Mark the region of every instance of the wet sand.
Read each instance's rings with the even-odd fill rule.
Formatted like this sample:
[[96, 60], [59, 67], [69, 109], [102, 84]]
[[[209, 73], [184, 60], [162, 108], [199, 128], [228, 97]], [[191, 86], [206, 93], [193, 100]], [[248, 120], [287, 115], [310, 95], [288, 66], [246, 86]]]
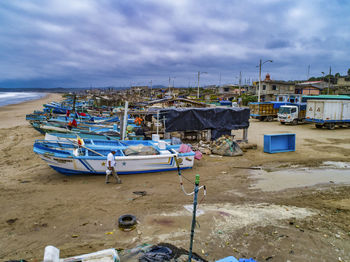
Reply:
[[[123, 184], [104, 184], [104, 176], [75, 176], [67, 177], [57, 173], [33, 153], [32, 147], [35, 140], [44, 138], [25, 121], [25, 114], [38, 110], [45, 101], [57, 100], [59, 96], [52, 95], [46, 98], [0, 109], [0, 178], [0, 203], [2, 211], [0, 215], [0, 260], [23, 259], [30, 261], [42, 261], [45, 245], [54, 245], [60, 249], [62, 257], [92, 252], [108, 248], [127, 249], [145, 243], [156, 244], [160, 242], [166, 242], [188, 249], [192, 214], [183, 207], [192, 203], [192, 197], [185, 196], [180, 188], [177, 172], [170, 172], [121, 176]], [[201, 191], [199, 209], [204, 213], [197, 218], [200, 225], [195, 232], [194, 250], [210, 262], [231, 255], [238, 257], [253, 257], [258, 261], [337, 261], [339, 256], [343, 261], [350, 261], [350, 190], [347, 184], [324, 183], [300, 187], [292, 187], [278, 191], [264, 191], [253, 186], [259, 182], [247, 167], [262, 166], [265, 171], [301, 166], [316, 167], [323, 161], [348, 161], [350, 153], [349, 129], [320, 130], [311, 125], [283, 126], [276, 122], [259, 122], [252, 119], [248, 134], [249, 141], [258, 144], [257, 150], [250, 150], [240, 157], [205, 157], [195, 163], [194, 169], [181, 172], [192, 182], [196, 173], [201, 175], [200, 184], [207, 185], [207, 196], [203, 199]], [[263, 134], [290, 132], [297, 134], [296, 152], [273, 154], [262, 153]], [[134, 214], [139, 222], [135, 230], [129, 232], [119, 231], [117, 224], [118, 217], [124, 214]], [[145, 196], [134, 195], [133, 191], [147, 191]], [[185, 186], [189, 192], [194, 186], [186, 181]], [[236, 136], [241, 136], [241, 130]]]

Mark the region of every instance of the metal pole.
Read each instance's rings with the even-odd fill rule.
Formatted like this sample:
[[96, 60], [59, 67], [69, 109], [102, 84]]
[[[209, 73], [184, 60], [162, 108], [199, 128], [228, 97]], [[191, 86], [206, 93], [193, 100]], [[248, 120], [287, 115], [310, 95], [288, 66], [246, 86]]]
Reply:
[[157, 136], [159, 133], [159, 111], [157, 111], [157, 122], [156, 126]]
[[242, 74], [240, 70], [239, 86], [239, 96], [241, 96], [241, 84]]
[[168, 84], [169, 92], [169, 96], [170, 94], [170, 75], [169, 78], [169, 86]]
[[191, 235], [190, 244], [188, 261], [191, 262], [192, 255], [192, 251], [193, 243], [194, 233], [196, 222], [196, 213], [197, 201], [197, 197], [199, 189], [199, 178], [200, 178], [199, 174], [196, 174], [195, 182], [194, 195], [193, 209], [193, 213], [191, 229]]
[[197, 95], [197, 99], [199, 99], [199, 85], [200, 75], [200, 71], [198, 71], [198, 84]]
[[75, 114], [75, 112], [76, 98], [76, 95], [74, 92], [73, 101], [73, 110]]
[[260, 58], [259, 69], [259, 81], [258, 96], [258, 102], [260, 102], [260, 97], [261, 83], [261, 71], [262, 61]]
[[327, 95], [329, 95], [330, 85], [331, 69], [331, 66], [329, 70], [329, 75], [328, 84]]

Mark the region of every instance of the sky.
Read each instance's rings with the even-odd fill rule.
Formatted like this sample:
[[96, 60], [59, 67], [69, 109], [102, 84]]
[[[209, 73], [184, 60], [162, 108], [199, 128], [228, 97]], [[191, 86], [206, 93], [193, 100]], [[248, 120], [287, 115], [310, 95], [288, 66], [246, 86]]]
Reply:
[[344, 76], [350, 67], [350, 1], [344, 0], [204, 0], [151, 0], [147, 1], [133, 0], [1, 0], [0, 4], [0, 87], [101, 87], [105, 86], [126, 87], [137, 85], [169, 85], [189, 87], [198, 85], [198, 72], [200, 72], [200, 85], [238, 84], [240, 76], [242, 84], [258, 80], [259, 73], [259, 60], [263, 60], [262, 77], [268, 72], [273, 80], [303, 80], [310, 76], [322, 76], [322, 72], [328, 73], [331, 66], [333, 74], [337, 72]]

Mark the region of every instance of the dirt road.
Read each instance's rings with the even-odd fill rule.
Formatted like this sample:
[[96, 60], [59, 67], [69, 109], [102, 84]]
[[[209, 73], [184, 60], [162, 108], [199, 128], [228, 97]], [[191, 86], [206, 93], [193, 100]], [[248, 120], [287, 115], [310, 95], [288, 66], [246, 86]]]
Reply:
[[[324, 161], [348, 161], [350, 152], [350, 129], [320, 130], [311, 125], [283, 126], [275, 122], [258, 122], [252, 120], [248, 135], [249, 141], [258, 144], [257, 150], [250, 150], [240, 157], [218, 157], [206, 156], [195, 164], [193, 169], [182, 173], [193, 182], [195, 174], [201, 174], [201, 184], [207, 185], [207, 196], [200, 200], [198, 222], [195, 234], [194, 251], [210, 261], [232, 255], [236, 257], [253, 257], [258, 261], [350, 261], [350, 193], [348, 184], [339, 184], [335, 181], [305, 187], [301, 186], [293, 188], [285, 187], [280, 191], [268, 191], [257, 188], [259, 176], [247, 167], [260, 166], [269, 171], [319, 166]], [[20, 122], [15, 126], [0, 128], [0, 202], [1, 206], [0, 221], [0, 260], [21, 259], [32, 261], [41, 261], [45, 245], [54, 245], [60, 249], [62, 257], [95, 251], [112, 247], [120, 249], [132, 248], [140, 244], [166, 242], [188, 249], [191, 219], [191, 213], [183, 206], [192, 204], [192, 198], [184, 195], [180, 188], [177, 173], [173, 172], [122, 176], [123, 184], [104, 184], [104, 176], [80, 176], [66, 177], [55, 172], [36, 156], [32, 150], [33, 141], [43, 137], [24, 122]], [[296, 152], [267, 154], [262, 151], [263, 134], [290, 132], [296, 134]], [[135, 230], [128, 232], [119, 231], [116, 220], [123, 214], [134, 214], [140, 221]], [[147, 196], [134, 195], [133, 191], [147, 191]], [[193, 190], [193, 184], [186, 183], [186, 190]]]

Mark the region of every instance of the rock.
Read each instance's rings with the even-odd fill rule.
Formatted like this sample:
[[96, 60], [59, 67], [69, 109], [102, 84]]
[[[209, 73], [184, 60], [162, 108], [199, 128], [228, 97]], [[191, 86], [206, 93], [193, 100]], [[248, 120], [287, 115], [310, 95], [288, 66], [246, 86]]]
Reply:
[[15, 223], [18, 219], [19, 218], [15, 218], [11, 219], [9, 219], [5, 222], [9, 225], [11, 225]]
[[257, 144], [242, 142], [240, 143], [239, 144], [240, 148], [243, 150], [253, 149], [257, 149]]

